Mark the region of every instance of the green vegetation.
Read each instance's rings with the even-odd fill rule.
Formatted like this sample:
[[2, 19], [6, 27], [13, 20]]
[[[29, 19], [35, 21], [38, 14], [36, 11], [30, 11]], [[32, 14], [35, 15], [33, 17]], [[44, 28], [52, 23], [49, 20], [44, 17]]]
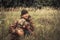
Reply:
[[9, 7], [7, 8], [11, 7], [15, 7], [13, 8], [22, 6], [27, 7], [39, 7], [37, 8], [44, 6], [49, 6], [58, 7], [56, 8], [60, 7], [60, 0], [3, 0], [3, 3], [2, 1], [2, 0], [0, 2], [0, 8], [2, 6], [6, 8]]

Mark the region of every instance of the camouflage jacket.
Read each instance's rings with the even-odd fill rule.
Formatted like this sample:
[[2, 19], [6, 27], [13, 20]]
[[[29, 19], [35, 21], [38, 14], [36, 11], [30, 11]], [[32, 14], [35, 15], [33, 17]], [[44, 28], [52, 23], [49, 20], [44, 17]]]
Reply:
[[14, 34], [16, 27], [17, 29], [22, 28], [24, 30], [25, 29], [31, 32], [35, 29], [34, 28], [32, 24], [33, 23], [26, 20], [23, 18], [17, 21], [15, 21], [15, 23], [10, 26], [10, 32], [13, 32]]

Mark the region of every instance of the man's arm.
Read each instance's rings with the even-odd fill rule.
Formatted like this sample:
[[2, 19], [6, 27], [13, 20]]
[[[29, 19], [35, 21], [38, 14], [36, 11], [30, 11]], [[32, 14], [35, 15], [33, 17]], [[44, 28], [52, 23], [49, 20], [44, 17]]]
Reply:
[[32, 30], [31, 31], [30, 27], [27, 27], [28, 31], [32, 34], [34, 34]]
[[15, 31], [15, 29], [17, 25], [17, 21], [14, 22], [14, 23], [10, 25], [9, 30], [9, 32], [14, 33]]
[[31, 30], [34, 31], [34, 24], [32, 20], [30, 20], [30, 22]]

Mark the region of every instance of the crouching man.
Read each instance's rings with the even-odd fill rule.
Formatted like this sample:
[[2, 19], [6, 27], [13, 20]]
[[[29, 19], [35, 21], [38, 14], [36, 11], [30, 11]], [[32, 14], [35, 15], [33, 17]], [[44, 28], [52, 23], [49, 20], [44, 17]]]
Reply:
[[29, 35], [33, 34], [34, 28], [33, 24], [31, 20], [31, 16], [29, 15], [27, 10], [22, 10], [21, 13], [21, 18], [9, 27], [10, 32], [9, 30], [9, 32], [13, 35], [11, 37], [13, 38], [10, 40], [19, 40], [19, 37], [22, 36]]

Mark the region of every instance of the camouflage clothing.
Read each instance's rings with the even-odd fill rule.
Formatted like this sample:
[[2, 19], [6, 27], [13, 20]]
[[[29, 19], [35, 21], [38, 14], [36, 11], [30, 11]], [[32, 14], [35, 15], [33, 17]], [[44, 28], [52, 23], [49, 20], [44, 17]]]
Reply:
[[[29, 35], [32, 30], [33, 32], [33, 29], [31, 23], [27, 20], [23, 18], [19, 20], [18, 23], [17, 27], [15, 28], [22, 28], [24, 31], [25, 36], [26, 34]], [[30, 30], [29, 31], [29, 29], [30, 29]]]
[[[24, 35], [30, 35], [30, 34], [33, 30], [34, 29], [30, 22], [27, 20], [23, 18], [21, 18], [21, 19], [17, 21], [11, 26], [10, 27], [10, 32], [12, 35], [12, 39], [11, 40], [18, 40], [19, 38], [19, 34], [18, 36], [15, 32], [15, 29], [19, 29], [19, 28], [23, 29], [24, 33]], [[15, 39], [15, 38], [16, 38], [17, 39]]]

